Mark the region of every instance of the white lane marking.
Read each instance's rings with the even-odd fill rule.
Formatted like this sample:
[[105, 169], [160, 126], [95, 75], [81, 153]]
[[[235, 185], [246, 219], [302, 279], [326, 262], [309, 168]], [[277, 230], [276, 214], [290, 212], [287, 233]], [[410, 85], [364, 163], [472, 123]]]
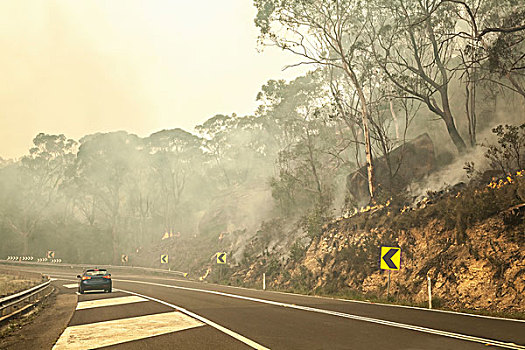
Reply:
[[151, 337], [196, 327], [203, 326], [204, 324], [179, 312], [170, 312], [166, 313], [156, 314], [87, 324], [68, 327], [62, 334], [53, 348], [54, 350], [71, 349], [93, 349]]
[[[215, 291], [170, 285], [166, 285], [157, 283], [143, 281], [123, 280], [119, 279], [118, 281], [152, 285], [190, 291], [194, 291], [224, 296], [239, 299], [268, 304], [276, 306], [292, 308], [307, 311], [331, 315], [356, 320], [379, 324], [394, 327], [447, 337], [490, 345], [499, 346], [505, 348], [517, 350], [525, 350], [525, 346], [512, 343], [466, 335], [458, 333], [448, 332], [430, 328], [417, 326], [395, 322], [354, 315], [350, 314], [305, 306], [284, 303], [232, 294]], [[128, 292], [132, 294], [139, 295], [139, 294]]]
[[64, 284], [63, 287], [71, 289], [78, 288], [78, 284]]
[[134, 296], [127, 296], [125, 297], [118, 297], [101, 299], [85, 301], [78, 302], [76, 309], [79, 310], [91, 308], [110, 306], [127, 304], [131, 303], [144, 302], [149, 300], [140, 297]]
[[255, 349], [260, 350], [271, 350], [239, 334], [216, 323], [192, 312], [187, 310], [183, 308], [155, 298], [140, 294], [125, 290], [119, 289], [117, 290], [127, 293], [145, 298], [165, 305], [173, 308], [194, 318], [199, 320], [204, 323], [208, 324], [209, 326], [213, 327], [222, 332], [240, 341]]

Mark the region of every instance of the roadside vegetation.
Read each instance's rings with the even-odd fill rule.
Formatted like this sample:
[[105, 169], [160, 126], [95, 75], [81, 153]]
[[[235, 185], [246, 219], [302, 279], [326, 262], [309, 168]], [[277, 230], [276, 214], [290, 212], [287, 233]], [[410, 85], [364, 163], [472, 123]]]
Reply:
[[0, 271], [0, 298], [14, 294], [22, 291], [37, 285], [42, 281], [36, 278], [32, 278], [25, 275], [21, 275], [9, 273], [7, 273]]
[[[409, 300], [419, 293], [427, 273], [449, 285], [459, 286], [453, 276], [436, 270], [454, 261], [462, 262], [455, 273], [467, 278], [478, 275], [468, 269], [469, 264], [486, 264], [478, 267], [497, 286], [494, 299], [508, 301], [509, 295], [522, 294], [523, 271], [514, 267], [524, 245], [523, 230], [525, 123], [525, 8], [522, 0], [439, 0], [427, 2], [409, 0], [337, 1], [255, 0], [259, 47], [276, 46], [295, 55], [299, 61], [290, 62], [290, 66], [310, 66], [311, 70], [289, 81], [269, 79], [256, 96], [257, 108], [249, 115], [217, 113], [190, 132], [174, 127], [142, 137], [123, 131], [90, 134], [74, 141], [65, 135], [38, 133], [26, 155], [18, 159], [0, 160], [0, 257], [30, 255], [43, 258], [49, 250], [64, 262], [156, 267], [188, 272], [193, 279], [241, 285], [260, 285], [261, 273], [266, 273], [270, 286], [307, 293], [382, 295], [385, 289], [377, 270], [377, 246], [400, 243], [407, 259], [415, 259], [417, 245], [431, 257], [420, 266], [407, 268], [406, 281], [397, 285], [396, 300]], [[461, 292], [466, 304], [455, 304], [443, 299], [444, 307], [466, 308], [471, 296]], [[214, 256], [226, 251], [228, 267], [218, 266]], [[160, 255], [169, 255], [168, 264], [161, 264]], [[96, 255], [89, 248], [96, 242]]]

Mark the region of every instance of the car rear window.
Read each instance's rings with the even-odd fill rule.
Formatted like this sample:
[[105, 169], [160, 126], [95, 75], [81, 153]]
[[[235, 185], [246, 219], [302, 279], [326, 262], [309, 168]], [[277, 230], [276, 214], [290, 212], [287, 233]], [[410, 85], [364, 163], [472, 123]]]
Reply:
[[107, 275], [107, 271], [105, 270], [89, 270], [84, 273], [88, 276], [102, 276]]

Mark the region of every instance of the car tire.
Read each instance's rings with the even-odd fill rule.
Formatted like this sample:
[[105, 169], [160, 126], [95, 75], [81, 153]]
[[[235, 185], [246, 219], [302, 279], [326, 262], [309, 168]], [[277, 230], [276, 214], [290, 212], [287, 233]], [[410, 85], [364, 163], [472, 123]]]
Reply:
[[105, 291], [108, 293], [111, 293], [112, 292], [112, 288], [111, 287]]
[[80, 294], [84, 294], [84, 290], [81, 288], [79, 288], [79, 292]]

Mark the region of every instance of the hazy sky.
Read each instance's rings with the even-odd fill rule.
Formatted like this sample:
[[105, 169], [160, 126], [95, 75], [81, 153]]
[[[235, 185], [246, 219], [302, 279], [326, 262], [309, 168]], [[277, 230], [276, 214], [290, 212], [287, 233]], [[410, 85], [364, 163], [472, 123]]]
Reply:
[[257, 52], [257, 30], [252, 22], [256, 12], [251, 0], [203, 0], [199, 1], [175, 0], [93, 0], [85, 1], [1, 0], [0, 8], [0, 156], [4, 158], [18, 157], [27, 153], [36, 133], [63, 134], [76, 140], [89, 133], [122, 130], [146, 136], [158, 130], [179, 127], [192, 131], [194, 126], [219, 113], [249, 114], [255, 110], [255, 97], [261, 86], [269, 79], [281, 78], [290, 79], [301, 73], [297, 69], [281, 70], [285, 65], [296, 62], [296, 58], [275, 48], [267, 48], [261, 53]]

